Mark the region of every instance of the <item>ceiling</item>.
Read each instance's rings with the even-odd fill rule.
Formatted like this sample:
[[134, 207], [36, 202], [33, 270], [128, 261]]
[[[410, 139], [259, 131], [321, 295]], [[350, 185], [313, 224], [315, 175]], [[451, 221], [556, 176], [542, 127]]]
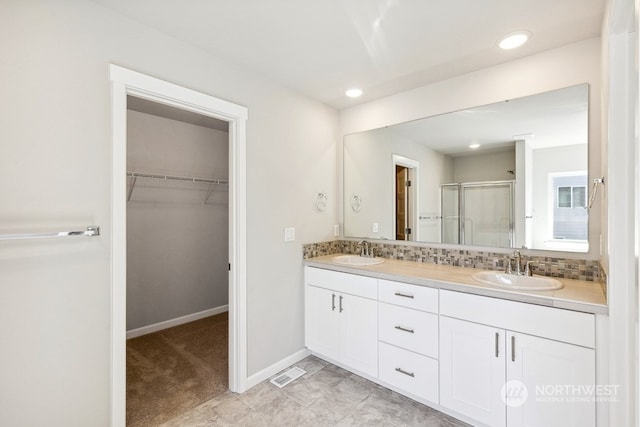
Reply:
[[[215, 55], [264, 75], [273, 80], [336, 108], [340, 109], [536, 53], [600, 35], [605, 0], [181, 0], [93, 0], [93, 1]], [[523, 28], [533, 33], [530, 41], [520, 48], [509, 51], [500, 50], [495, 43], [506, 34]], [[351, 86], [361, 87], [366, 93], [356, 100], [347, 98], [343, 93]]]
[[228, 132], [229, 126], [228, 122], [211, 117], [185, 110], [177, 108], [157, 102], [151, 101], [133, 96], [127, 96], [127, 109], [143, 113], [191, 124], [225, 132]]
[[[513, 149], [515, 140], [526, 139], [534, 149], [583, 144], [588, 144], [588, 86], [584, 84], [534, 95], [417, 120], [387, 127], [385, 131], [394, 133], [444, 154], [452, 156], [478, 154], [508, 148]], [[480, 148], [473, 150], [469, 148], [469, 144], [480, 144]]]

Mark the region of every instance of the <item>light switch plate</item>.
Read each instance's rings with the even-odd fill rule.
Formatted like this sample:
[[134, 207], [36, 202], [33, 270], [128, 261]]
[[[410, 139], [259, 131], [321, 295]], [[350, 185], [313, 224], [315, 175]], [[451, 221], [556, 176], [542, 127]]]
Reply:
[[379, 232], [379, 223], [375, 222], [372, 225], [372, 232], [376, 233]]
[[287, 227], [285, 228], [284, 229], [284, 241], [286, 242], [290, 242], [295, 241], [295, 227]]
[[335, 224], [333, 233], [334, 237], [338, 237], [340, 234], [340, 228], [339, 224]]

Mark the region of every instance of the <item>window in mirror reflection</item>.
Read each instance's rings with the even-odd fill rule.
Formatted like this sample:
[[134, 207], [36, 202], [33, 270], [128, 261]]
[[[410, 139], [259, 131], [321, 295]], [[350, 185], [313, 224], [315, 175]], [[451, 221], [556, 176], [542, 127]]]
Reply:
[[588, 217], [586, 207], [586, 198], [587, 176], [586, 171], [552, 174], [549, 175], [550, 188], [549, 191], [556, 203], [553, 203], [552, 218], [553, 228], [551, 236], [551, 240], [569, 243], [586, 244], [588, 236]]

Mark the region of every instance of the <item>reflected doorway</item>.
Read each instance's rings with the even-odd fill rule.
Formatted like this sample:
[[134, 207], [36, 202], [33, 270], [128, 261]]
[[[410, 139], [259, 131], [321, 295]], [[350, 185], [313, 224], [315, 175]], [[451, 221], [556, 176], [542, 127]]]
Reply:
[[401, 156], [393, 155], [394, 178], [394, 227], [396, 240], [410, 241], [414, 241], [418, 240], [416, 223], [417, 215], [417, 182], [419, 162]]

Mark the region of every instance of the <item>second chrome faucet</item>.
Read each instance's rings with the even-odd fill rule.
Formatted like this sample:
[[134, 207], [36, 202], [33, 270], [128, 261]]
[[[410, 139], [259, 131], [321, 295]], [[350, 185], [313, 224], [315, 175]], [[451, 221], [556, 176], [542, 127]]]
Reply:
[[514, 268], [512, 268], [512, 261], [510, 257], [506, 257], [505, 262], [505, 273], [510, 274], [522, 275], [531, 276], [533, 275], [531, 268], [531, 264], [536, 264], [536, 262], [530, 260], [526, 261], [524, 269], [522, 267], [522, 256], [519, 250], [515, 250], [513, 257], [515, 262]]

